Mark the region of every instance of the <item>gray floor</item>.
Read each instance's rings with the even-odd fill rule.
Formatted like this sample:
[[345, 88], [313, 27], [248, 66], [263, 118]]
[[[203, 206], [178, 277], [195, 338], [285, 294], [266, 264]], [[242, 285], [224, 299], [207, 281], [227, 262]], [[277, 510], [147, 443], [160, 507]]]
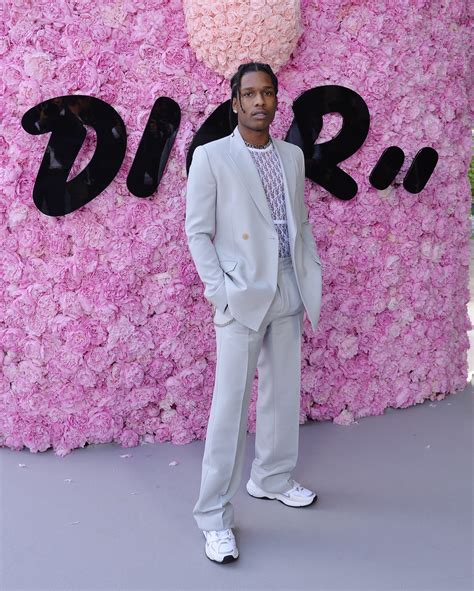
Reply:
[[290, 508], [277, 501], [257, 500], [246, 494], [245, 485], [253, 456], [254, 434], [247, 434], [245, 467], [240, 492], [233, 498], [237, 524], [235, 532], [241, 555], [236, 562], [219, 566], [204, 555], [204, 539], [191, 514], [197, 496], [204, 442], [196, 441], [188, 445], [156, 444], [127, 449], [112, 444], [87, 446], [59, 459], [51, 450], [37, 454], [1, 449], [1, 565], [0, 586], [1, 590], [228, 590], [435, 590], [452, 591], [472, 589], [473, 445], [473, 388], [469, 384], [463, 392], [405, 409], [388, 409], [383, 416], [367, 417], [346, 428], [329, 422], [310, 422], [301, 426], [299, 463], [294, 478], [319, 492], [319, 502], [307, 508]]

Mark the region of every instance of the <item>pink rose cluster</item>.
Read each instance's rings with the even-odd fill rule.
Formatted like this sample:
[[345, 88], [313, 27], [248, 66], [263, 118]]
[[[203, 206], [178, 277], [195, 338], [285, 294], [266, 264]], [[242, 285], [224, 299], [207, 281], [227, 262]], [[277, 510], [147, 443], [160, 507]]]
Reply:
[[[205, 437], [215, 373], [215, 340], [211, 312], [189, 252], [184, 231], [186, 178], [185, 158], [194, 134], [213, 110], [230, 96], [229, 82], [197, 59], [187, 37], [183, 4], [178, 0], [101, 3], [80, 0], [70, 3], [6, 0], [0, 27], [1, 146], [0, 190], [0, 446], [39, 452], [51, 447], [60, 457], [87, 443], [115, 442], [126, 447], [163, 440], [181, 444]], [[293, 119], [291, 104], [302, 91], [323, 84], [339, 84], [356, 90], [368, 104], [372, 125], [363, 147], [340, 165], [359, 183], [356, 198], [344, 203], [307, 179], [305, 197], [323, 265], [323, 299], [320, 323], [315, 333], [306, 322], [303, 338], [301, 424], [309, 419], [351, 424], [354, 419], [444, 396], [464, 387], [467, 373], [469, 222], [470, 195], [467, 174], [471, 145], [467, 52], [469, 24], [465, 1], [356, 2], [306, 0], [301, 5], [302, 34], [290, 60], [279, 72], [279, 106], [271, 134], [283, 139]], [[41, 214], [32, 201], [33, 185], [48, 137], [26, 135], [20, 124], [22, 114], [41, 100], [74, 93], [90, 94], [113, 104], [126, 123], [128, 136], [126, 159], [116, 178], [100, 196], [76, 212], [58, 219]], [[126, 178], [154, 100], [161, 95], [175, 98], [182, 110], [181, 125], [160, 186], [150, 199], [138, 199], [127, 191]], [[417, 195], [407, 193], [400, 184], [415, 153], [428, 144], [439, 152], [439, 164], [425, 189]], [[393, 187], [378, 192], [368, 184], [368, 175], [385, 147], [394, 144], [405, 150], [406, 162]], [[216, 13], [241, 23], [246, 15], [243, 2], [225, 2]], [[249, 3], [249, 10], [271, 11], [276, 32], [282, 2]], [[327, 115], [319, 141], [329, 141], [341, 124], [340, 117]], [[95, 141], [90, 133], [74, 169], [77, 173], [86, 165]], [[249, 411], [249, 429], [255, 431], [256, 379]], [[289, 30], [272, 41], [288, 42]]]
[[230, 79], [241, 63], [249, 61], [258, 61], [270, 64], [275, 73], [288, 61], [301, 33], [300, 20], [300, 0], [183, 0], [187, 31], [190, 45], [194, 50], [198, 59], [211, 69]]

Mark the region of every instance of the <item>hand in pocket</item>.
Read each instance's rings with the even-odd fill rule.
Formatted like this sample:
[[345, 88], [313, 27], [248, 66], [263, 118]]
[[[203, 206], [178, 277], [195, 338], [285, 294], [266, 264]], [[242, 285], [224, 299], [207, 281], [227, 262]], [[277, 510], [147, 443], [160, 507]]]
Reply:
[[230, 312], [227, 304], [223, 312], [216, 308], [214, 312], [213, 321], [216, 326], [225, 326], [231, 323], [234, 319]]

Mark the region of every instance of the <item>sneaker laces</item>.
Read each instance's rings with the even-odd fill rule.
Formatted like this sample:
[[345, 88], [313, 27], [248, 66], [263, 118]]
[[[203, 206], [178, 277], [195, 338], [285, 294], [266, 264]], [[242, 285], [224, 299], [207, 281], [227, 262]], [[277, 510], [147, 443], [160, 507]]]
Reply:
[[291, 493], [300, 493], [300, 496], [306, 497], [313, 496], [315, 493], [312, 491], [301, 485], [293, 479], [290, 479], [290, 483], [293, 484], [293, 488], [283, 494], [285, 494], [290, 497]]
[[234, 538], [233, 534], [230, 528], [223, 530], [209, 530], [208, 533], [210, 537], [210, 542], [213, 543], [218, 542], [218, 548], [219, 552], [223, 543], [232, 542]]
[[287, 492], [292, 492], [290, 491], [296, 490], [300, 492], [302, 492], [303, 491], [305, 487], [302, 486], [297, 482], [293, 479], [290, 479], [290, 483], [293, 484], [293, 488], [289, 491]]

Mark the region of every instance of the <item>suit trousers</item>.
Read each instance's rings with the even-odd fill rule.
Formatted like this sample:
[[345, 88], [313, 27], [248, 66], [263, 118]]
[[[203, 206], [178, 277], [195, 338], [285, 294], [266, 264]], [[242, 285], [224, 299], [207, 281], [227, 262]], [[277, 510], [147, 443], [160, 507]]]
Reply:
[[246, 441], [248, 411], [255, 371], [258, 370], [258, 388], [255, 448], [255, 458], [252, 464], [250, 476], [259, 487], [270, 492], [284, 492], [292, 488], [289, 480], [297, 462], [299, 438], [301, 364], [301, 338], [303, 327], [304, 307], [294, 273], [291, 257], [279, 258], [277, 286], [274, 297], [260, 329], [255, 331], [243, 325], [226, 312], [215, 310], [214, 321], [216, 334], [217, 356], [214, 389], [205, 442], [199, 497], [193, 509], [193, 515], [200, 529], [215, 530], [235, 527], [232, 500], [240, 485]]

